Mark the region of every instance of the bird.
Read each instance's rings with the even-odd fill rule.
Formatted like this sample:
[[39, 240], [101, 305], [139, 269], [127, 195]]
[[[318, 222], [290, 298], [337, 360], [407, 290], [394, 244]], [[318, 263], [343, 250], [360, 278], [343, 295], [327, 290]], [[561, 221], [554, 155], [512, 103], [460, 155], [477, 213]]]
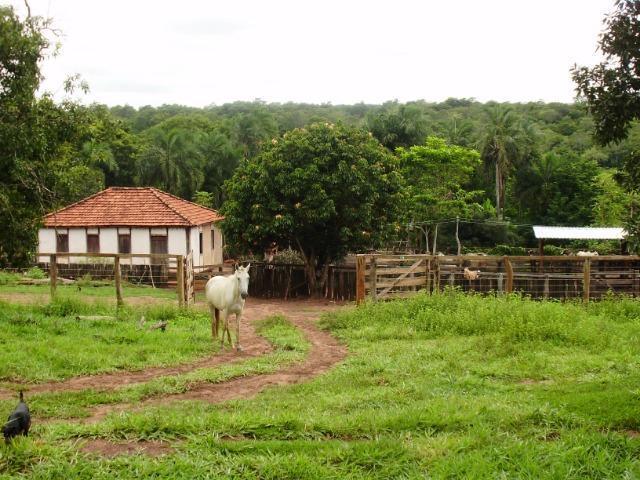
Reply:
[[29, 409], [27, 405], [24, 401], [23, 392], [19, 391], [19, 402], [13, 412], [9, 415], [7, 423], [3, 426], [3, 434], [6, 442], [19, 435], [28, 436], [29, 430], [31, 426], [31, 417]]

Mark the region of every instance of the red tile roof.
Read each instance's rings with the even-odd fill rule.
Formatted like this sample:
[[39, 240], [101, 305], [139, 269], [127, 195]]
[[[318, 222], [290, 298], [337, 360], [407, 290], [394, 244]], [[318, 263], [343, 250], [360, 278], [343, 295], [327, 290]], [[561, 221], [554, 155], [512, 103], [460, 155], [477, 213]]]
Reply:
[[216, 211], [185, 200], [151, 187], [111, 187], [50, 214], [44, 216], [44, 225], [48, 227], [144, 226], [195, 226], [218, 221], [224, 218]]

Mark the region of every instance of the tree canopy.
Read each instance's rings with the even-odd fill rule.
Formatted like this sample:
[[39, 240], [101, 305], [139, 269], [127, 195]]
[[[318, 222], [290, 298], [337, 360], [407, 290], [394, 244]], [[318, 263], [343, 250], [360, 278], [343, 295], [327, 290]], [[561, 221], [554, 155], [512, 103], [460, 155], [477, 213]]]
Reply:
[[616, 0], [615, 9], [604, 21], [605, 29], [600, 37], [599, 48], [605, 58], [603, 62], [593, 67], [582, 67], [574, 66], [572, 73], [579, 95], [583, 96], [594, 119], [595, 132], [597, 140], [604, 144], [626, 138], [631, 122], [640, 118], [640, 0]]
[[260, 253], [272, 242], [298, 250], [305, 260], [311, 287], [318, 285], [316, 272], [351, 251], [370, 249], [380, 245], [386, 234], [393, 230], [399, 204], [401, 181], [396, 158], [365, 131], [339, 124], [317, 123], [304, 128], [295, 129], [271, 141], [257, 157], [243, 161], [226, 185], [228, 198], [222, 209], [225, 219], [222, 226], [228, 241], [245, 251]]

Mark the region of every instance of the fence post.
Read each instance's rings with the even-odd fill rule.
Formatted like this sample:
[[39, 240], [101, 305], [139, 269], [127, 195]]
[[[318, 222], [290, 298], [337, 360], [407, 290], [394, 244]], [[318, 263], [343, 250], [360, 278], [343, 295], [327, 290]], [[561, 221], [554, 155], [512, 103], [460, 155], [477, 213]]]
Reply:
[[497, 292], [499, 295], [503, 294], [504, 288], [503, 286], [504, 282], [504, 274], [501, 272], [500, 271], [497, 275]]
[[117, 306], [122, 306], [124, 302], [123, 303], [121, 280], [120, 257], [119, 255], [114, 255], [114, 275], [116, 294]]
[[439, 256], [436, 256], [435, 258], [436, 266], [435, 264], [434, 283], [434, 289], [436, 292], [440, 292], [440, 263]]
[[591, 260], [590, 258], [586, 258], [583, 265], [583, 299], [585, 303], [588, 303], [590, 298], [590, 280]]
[[426, 258], [426, 289], [427, 293], [431, 294], [431, 259], [428, 255]]
[[50, 289], [51, 300], [55, 299], [54, 298], [56, 293], [57, 275], [57, 255], [53, 254], [54, 255], [50, 255], [49, 264]]
[[356, 261], [356, 302], [358, 306], [364, 301], [365, 297], [365, 278], [366, 258], [363, 254], [362, 256], [357, 256]]
[[549, 298], [550, 290], [550, 275], [545, 273], [544, 278], [544, 282], [543, 297], [545, 300]]
[[177, 291], [179, 306], [183, 307], [185, 303], [185, 279], [184, 272], [185, 274], [184, 263], [184, 255], [177, 255], [176, 260], [177, 261], [176, 280]]
[[376, 258], [372, 256], [371, 260], [370, 279], [370, 283], [371, 297], [373, 301], [377, 301], [377, 271]]
[[506, 293], [512, 293], [513, 291], [514, 278], [513, 275], [513, 268], [509, 258], [505, 256], [504, 259], [504, 263], [507, 276], [506, 289]]

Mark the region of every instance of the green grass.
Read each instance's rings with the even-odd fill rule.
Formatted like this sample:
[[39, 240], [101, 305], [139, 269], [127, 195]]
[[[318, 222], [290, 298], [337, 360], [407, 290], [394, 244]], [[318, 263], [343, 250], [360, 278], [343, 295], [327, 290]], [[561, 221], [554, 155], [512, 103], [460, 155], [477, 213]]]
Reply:
[[[174, 306], [160, 305], [148, 307], [127, 307], [119, 309], [108, 303], [84, 303], [73, 297], [59, 297], [52, 303], [40, 305], [16, 305], [0, 301], [0, 345], [2, 350], [0, 365], [0, 382], [4, 384], [11, 383], [26, 383], [61, 380], [75, 376], [122, 370], [136, 370], [152, 365], [169, 365], [181, 363], [210, 354], [217, 346], [212, 343], [210, 333], [210, 319], [207, 313], [195, 310], [182, 310]], [[146, 320], [145, 328], [160, 320], [168, 320], [167, 332], [139, 327], [139, 322], [143, 314]], [[77, 315], [112, 315], [115, 319], [78, 320]]]
[[[304, 384], [268, 389], [256, 398], [211, 405], [194, 402], [148, 408], [141, 412], [111, 416], [96, 425], [59, 424], [37, 429], [37, 439], [21, 443], [15, 451], [1, 450], [0, 467], [14, 473], [27, 472], [34, 478], [112, 478], [117, 477], [226, 478], [634, 478], [640, 476], [640, 439], [629, 433], [640, 428], [640, 301], [613, 298], [587, 305], [537, 302], [513, 296], [494, 298], [448, 293], [434, 296], [419, 295], [411, 300], [365, 305], [325, 317], [322, 324], [348, 345], [350, 354], [344, 362], [326, 374]], [[176, 452], [166, 457], [124, 456], [108, 460], [77, 454], [69, 445], [79, 437], [100, 437], [114, 439], [161, 439], [174, 443]]]
[[[111, 301], [115, 302], [115, 287], [111, 284], [103, 284], [100, 282], [81, 283], [80, 286], [82, 290], [78, 291], [78, 285], [58, 285], [56, 288], [57, 293], [64, 297], [72, 296], [85, 297], [94, 297], [105, 298]], [[125, 283], [122, 288], [124, 298], [126, 303], [127, 297], [150, 297], [162, 299], [177, 300], [177, 294], [174, 289], [166, 288], [153, 288], [152, 286], [140, 285], [133, 285]], [[34, 303], [38, 301], [38, 296], [49, 296], [51, 287], [47, 284], [39, 285], [20, 285], [15, 283], [11, 280], [7, 280], [8, 283], [2, 284], [3, 278], [0, 275], [0, 294], [8, 296], [13, 294], [28, 295], [34, 295]]]
[[[161, 395], [178, 394], [188, 391], [193, 385], [204, 383], [217, 383], [244, 376], [271, 373], [283, 367], [303, 360], [309, 350], [309, 345], [300, 332], [283, 317], [273, 316], [256, 323], [257, 333], [266, 338], [273, 346], [273, 352], [256, 358], [251, 358], [239, 363], [222, 364], [212, 368], [201, 368], [182, 374], [159, 377], [147, 382], [109, 391], [97, 391], [92, 389], [70, 392], [47, 393], [28, 395], [30, 408], [34, 417], [55, 419], [84, 417], [89, 414], [88, 409], [101, 405], [123, 403], [130, 404]], [[15, 401], [0, 401], [0, 411], [10, 411]]]

